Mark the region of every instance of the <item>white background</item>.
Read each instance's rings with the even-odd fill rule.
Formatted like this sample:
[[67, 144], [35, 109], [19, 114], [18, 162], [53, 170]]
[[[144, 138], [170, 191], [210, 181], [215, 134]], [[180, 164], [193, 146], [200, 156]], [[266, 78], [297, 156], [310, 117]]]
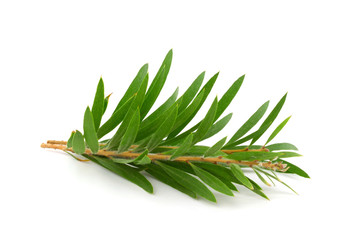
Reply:
[[[0, 94], [1, 102], [0, 239], [260, 239], [354, 239], [353, 227], [354, 221], [354, 132], [355, 24], [354, 6], [351, 1], [180, 1], [174, 3], [166, 1], [70, 1], [0, 1]], [[83, 114], [87, 104], [91, 106], [99, 76], [103, 76], [107, 94], [113, 92], [108, 112], [112, 111], [140, 67], [147, 62], [151, 63], [149, 73], [153, 77], [170, 47], [174, 52], [172, 67], [162, 97], [157, 100], [160, 104], [178, 85], [182, 93], [199, 73], [206, 70], [206, 79], [221, 70], [216, 86], [207, 102], [194, 122], [202, 118], [215, 95], [220, 96], [241, 74], [247, 74], [244, 83], [236, 99], [226, 112], [234, 112], [231, 123], [213, 141], [234, 133], [243, 122], [265, 101], [270, 99], [272, 108], [285, 92], [289, 92], [287, 101], [273, 128], [285, 118], [292, 114], [291, 120], [275, 141], [294, 143], [304, 156], [292, 161], [309, 172], [311, 179], [287, 176], [282, 178], [298, 191], [297, 196], [279, 184], [275, 187], [265, 189], [269, 201], [243, 189], [233, 198], [216, 194], [218, 203], [214, 204], [201, 199], [195, 200], [149, 177], [154, 186], [154, 194], [149, 194], [127, 181], [91, 163], [81, 163], [60, 152], [41, 149], [40, 144], [48, 139], [66, 140], [72, 129], [82, 129]]]

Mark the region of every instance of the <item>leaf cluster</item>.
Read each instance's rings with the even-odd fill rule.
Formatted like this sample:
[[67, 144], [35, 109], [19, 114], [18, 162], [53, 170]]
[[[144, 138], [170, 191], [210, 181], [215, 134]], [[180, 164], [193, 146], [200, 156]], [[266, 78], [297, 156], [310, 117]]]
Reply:
[[[283, 159], [300, 156], [296, 147], [289, 143], [278, 143], [270, 144], [290, 119], [289, 117], [280, 123], [271, 133], [264, 145], [254, 145], [266, 132], [275, 121], [285, 102], [287, 94], [283, 96], [266, 117], [262, 120], [269, 106], [269, 101], [262, 104], [241, 127], [237, 129], [230, 139], [226, 137], [219, 139], [211, 147], [198, 144], [218, 133], [231, 121], [232, 113], [223, 114], [237, 94], [244, 80], [244, 75], [237, 79], [219, 99], [215, 97], [206, 114], [197, 124], [189, 128], [186, 127], [196, 116], [205, 102], [217, 80], [219, 73], [215, 74], [203, 84], [205, 72], [200, 73], [184, 93], [178, 98], [178, 88], [158, 107], [151, 111], [166, 81], [171, 65], [173, 53], [170, 49], [153, 79], [149, 85], [148, 63], [141, 67], [113, 112], [104, 123], [101, 119], [106, 111], [110, 95], [105, 96], [102, 77], [98, 84], [93, 104], [85, 109], [82, 134], [79, 130], [73, 131], [67, 143], [67, 148], [139, 186], [149, 193], [153, 193], [153, 188], [143, 172], [172, 187], [194, 198], [200, 196], [215, 203], [216, 199], [211, 189], [232, 197], [238, 191], [236, 186], [242, 186], [267, 199], [260, 186], [252, 180], [246, 170], [250, 169], [261, 182], [268, 186], [275, 180], [287, 186], [284, 182], [280, 180], [276, 173], [288, 173], [310, 178], [305, 171]], [[112, 138], [101, 139], [112, 132]], [[274, 166], [284, 166], [278, 169]]]

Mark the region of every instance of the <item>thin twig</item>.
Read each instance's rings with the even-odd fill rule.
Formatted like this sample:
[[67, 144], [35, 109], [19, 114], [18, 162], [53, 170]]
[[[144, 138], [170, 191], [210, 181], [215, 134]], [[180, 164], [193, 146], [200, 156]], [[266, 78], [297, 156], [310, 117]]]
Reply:
[[[266, 162], [261, 162], [256, 160], [252, 161], [244, 161], [227, 159], [219, 157], [211, 157], [203, 158], [205, 157], [186, 156], [182, 156], [174, 159], [174, 161], [186, 162], [191, 161], [197, 161], [215, 163], [222, 163], [229, 164], [234, 163], [240, 165], [251, 167], [256, 166], [260, 166], [260, 167], [282, 171], [286, 168], [286, 164]], [[108, 157], [113, 157], [129, 159], [133, 159], [139, 156], [142, 153], [134, 153], [130, 151], [118, 153], [116, 151], [100, 150], [95, 154], [98, 155]], [[56, 149], [66, 151], [74, 152], [72, 148], [67, 148], [66, 145], [60, 144], [52, 144], [47, 142], [47, 144], [42, 142], [41, 147], [43, 148]], [[153, 154], [146, 155], [153, 161], [158, 160], [170, 160], [171, 155]], [[91, 149], [85, 148], [85, 154], [92, 155]], [[51, 142], [63, 142], [61, 141], [55, 141], [51, 140]]]
[[[269, 152], [269, 150], [267, 148], [263, 147], [264, 148], [256, 149], [250, 149], [246, 148], [242, 149], [233, 149], [229, 150], [229, 149], [224, 150], [222, 149], [221, 151], [227, 154], [231, 154], [237, 152]], [[47, 144], [53, 144], [66, 145], [68, 141], [47, 140]], [[171, 146], [161, 146], [161, 148], [175, 149], [179, 147]], [[138, 146], [138, 145], [132, 145], [131, 148], [139, 147]], [[105, 145], [104, 143], [100, 143], [100, 146], [104, 146]]]

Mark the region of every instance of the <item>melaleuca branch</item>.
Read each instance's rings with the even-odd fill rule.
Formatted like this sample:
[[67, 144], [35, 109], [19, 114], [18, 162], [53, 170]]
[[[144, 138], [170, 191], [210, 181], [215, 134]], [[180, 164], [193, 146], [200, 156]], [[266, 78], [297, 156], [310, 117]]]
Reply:
[[[266, 162], [261, 162], [257, 160], [251, 161], [241, 161], [222, 158], [221, 156], [217, 157], [203, 157], [185, 156], [181, 156], [174, 159], [174, 161], [186, 162], [193, 161], [215, 163], [213, 164], [221, 163], [230, 164], [232, 163], [250, 167], [257, 166], [267, 169], [282, 171], [287, 171], [287, 164], [283, 164], [280, 162], [276, 163]], [[100, 150], [94, 155], [109, 157], [107, 158], [112, 158], [114, 157], [124, 159], [135, 159], [141, 155], [141, 153], [136, 153], [129, 151], [118, 153], [116, 151]], [[48, 148], [60, 150], [65, 151], [74, 152], [72, 148], [66, 148], [66, 141], [49, 140], [46, 145], [45, 143], [41, 144], [41, 148]], [[171, 157], [171, 155], [154, 154], [146, 154], [152, 161], [159, 160], [169, 160]], [[93, 155], [90, 149], [86, 148], [84, 154]], [[232, 152], [251, 151], [256, 151], [254, 150], [249, 150], [235, 150]], [[269, 151], [265, 148], [261, 149], [261, 151]]]
[[[233, 196], [233, 191], [238, 191], [236, 185], [242, 186], [267, 199], [260, 186], [253, 180], [245, 174], [245, 169], [251, 169], [259, 180], [268, 186], [275, 180], [292, 189], [278, 177], [277, 173], [295, 174], [308, 178], [308, 174], [295, 165], [284, 159], [299, 156], [296, 146], [289, 143], [270, 143], [289, 121], [290, 117], [281, 122], [271, 133], [269, 137], [263, 145], [255, 144], [265, 133], [274, 122], [285, 102], [287, 94], [283, 96], [255, 131], [249, 133], [261, 120], [265, 114], [269, 105], [269, 100], [261, 105], [234, 134], [227, 142], [227, 136], [221, 139], [211, 146], [200, 145], [199, 142], [214, 136], [226, 126], [232, 117], [232, 113], [222, 116], [238, 92], [244, 80], [244, 76], [238, 78], [220, 99], [215, 98], [204, 117], [191, 128], [185, 129], [200, 110], [211, 91], [218, 77], [218, 73], [214, 75], [202, 86], [206, 72], [201, 73], [184, 93], [178, 98], [178, 89], [161, 105], [151, 113], [152, 108], [164, 85], [170, 69], [173, 51], [169, 51], [157, 73], [149, 85], [148, 64], [146, 64], [140, 69], [113, 112], [106, 121], [102, 123], [102, 118], [107, 108], [111, 94], [105, 97], [103, 81], [100, 77], [92, 107], [87, 107], [84, 114], [83, 133], [78, 130], [72, 131], [68, 141], [49, 140], [40, 146], [44, 148], [56, 149], [64, 151], [79, 161], [91, 161], [126, 179], [139, 186], [148, 192], [153, 193], [153, 187], [146, 177], [140, 173], [143, 171], [160, 181], [192, 197], [200, 196], [215, 202], [215, 196], [206, 185], [226, 195]], [[110, 132], [114, 133], [112, 137], [105, 140], [100, 140]]]

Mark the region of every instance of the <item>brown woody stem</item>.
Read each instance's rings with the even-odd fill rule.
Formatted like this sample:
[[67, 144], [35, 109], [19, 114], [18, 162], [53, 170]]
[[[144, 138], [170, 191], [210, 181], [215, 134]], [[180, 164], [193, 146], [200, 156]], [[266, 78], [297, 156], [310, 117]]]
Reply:
[[[246, 148], [242, 149], [222, 150], [224, 149], [220, 150], [225, 153], [230, 154], [237, 152], [247, 152], [245, 151], [252, 152], [269, 152], [269, 150], [267, 148], [263, 147], [264, 148], [256, 149], [250, 149]], [[47, 144], [53, 144], [66, 145], [68, 141], [47, 140]], [[175, 149], [179, 147], [171, 146], [162, 146], [162, 148]], [[132, 145], [131, 148], [139, 147], [138, 146], [138, 145]], [[102, 146], [106, 144], [99, 144]]]
[[[221, 157], [205, 157], [207, 158], [202, 157], [186, 156], [182, 156], [174, 159], [174, 161], [188, 162], [189, 161], [198, 161], [214, 163], [223, 163], [227, 164], [234, 163], [240, 165], [252, 167], [255, 166], [259, 166], [265, 168], [282, 171], [286, 168], [286, 164], [266, 162], [261, 162], [256, 160], [254, 161], [241, 161], [237, 160], [225, 159]], [[98, 155], [108, 157], [115, 157], [128, 159], [132, 159], [137, 157], [142, 153], [134, 153], [129, 151], [118, 153], [116, 151], [100, 150], [94, 155]], [[42, 143], [41, 146], [43, 148], [56, 149], [64, 151], [68, 151], [73, 152], [72, 148], [67, 148], [64, 144], [65, 141], [60, 141], [50, 140], [46, 143]], [[161, 160], [170, 160], [171, 155], [155, 154], [148, 154], [148, 156], [152, 161]], [[92, 155], [91, 149], [85, 149], [85, 154]]]

